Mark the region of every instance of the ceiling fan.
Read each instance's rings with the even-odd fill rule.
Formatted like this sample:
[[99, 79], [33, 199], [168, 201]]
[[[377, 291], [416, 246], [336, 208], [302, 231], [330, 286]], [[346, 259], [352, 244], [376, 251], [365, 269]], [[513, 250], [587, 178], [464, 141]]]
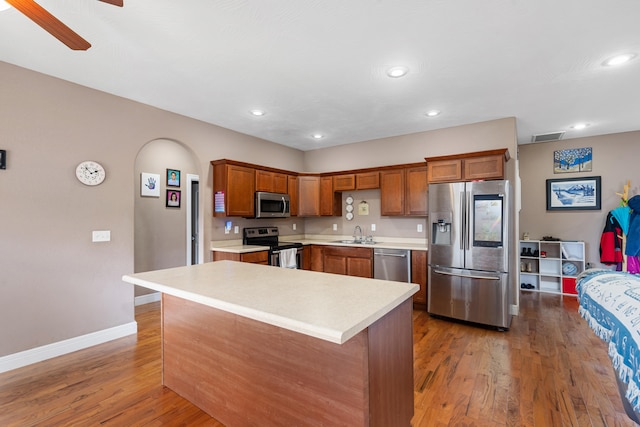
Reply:
[[[52, 35], [73, 50], [86, 50], [91, 47], [91, 44], [63, 23], [41, 6], [32, 0], [5, 0], [5, 2], [11, 5]], [[124, 0], [98, 0], [116, 6], [122, 7]]]

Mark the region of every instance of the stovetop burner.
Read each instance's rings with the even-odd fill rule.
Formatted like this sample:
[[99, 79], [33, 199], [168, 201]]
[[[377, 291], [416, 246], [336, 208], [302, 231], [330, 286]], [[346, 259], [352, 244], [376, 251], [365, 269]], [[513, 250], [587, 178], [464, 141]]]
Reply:
[[299, 248], [303, 246], [302, 243], [294, 242], [279, 242], [279, 232], [277, 227], [249, 227], [243, 229], [243, 245], [252, 245], [269, 246], [272, 251], [293, 248]]

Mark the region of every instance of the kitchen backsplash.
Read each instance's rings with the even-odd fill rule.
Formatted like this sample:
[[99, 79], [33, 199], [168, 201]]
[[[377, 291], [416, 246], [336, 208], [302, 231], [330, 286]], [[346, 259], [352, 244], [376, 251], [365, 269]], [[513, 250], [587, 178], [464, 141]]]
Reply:
[[[352, 236], [355, 226], [359, 225], [362, 229], [364, 234], [379, 237], [416, 238], [426, 239], [427, 235], [426, 231], [427, 217], [404, 217], [380, 216], [380, 190], [349, 191], [342, 194], [342, 217], [300, 217], [265, 219], [254, 219], [233, 217], [227, 218], [213, 218], [212, 240], [230, 240], [242, 238], [242, 229], [246, 227], [265, 226], [278, 226], [281, 236], [304, 234], [334, 236]], [[353, 196], [354, 216], [353, 220], [348, 221], [345, 216], [345, 199], [349, 196]], [[367, 201], [369, 215], [364, 215], [359, 212], [360, 203]], [[228, 220], [232, 223], [230, 232], [225, 235], [225, 226]], [[239, 234], [234, 233], [236, 226]], [[374, 223], [375, 231], [371, 230]]]

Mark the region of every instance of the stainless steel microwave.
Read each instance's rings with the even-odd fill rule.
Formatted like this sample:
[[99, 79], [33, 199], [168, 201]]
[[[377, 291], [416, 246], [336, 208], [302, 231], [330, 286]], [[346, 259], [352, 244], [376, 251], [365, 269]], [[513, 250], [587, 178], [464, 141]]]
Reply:
[[290, 217], [290, 199], [288, 194], [265, 192], [255, 192], [255, 218], [275, 218]]

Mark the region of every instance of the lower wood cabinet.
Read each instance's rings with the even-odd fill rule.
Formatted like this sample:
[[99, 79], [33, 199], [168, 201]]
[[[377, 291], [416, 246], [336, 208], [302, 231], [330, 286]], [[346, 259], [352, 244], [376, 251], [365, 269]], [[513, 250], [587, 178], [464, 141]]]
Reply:
[[346, 275], [369, 278], [373, 278], [373, 250], [370, 248], [360, 248], [344, 246], [311, 245], [310, 250], [310, 269], [314, 271]]
[[373, 252], [372, 248], [361, 248], [332, 246], [324, 247], [323, 256], [323, 272], [330, 273], [369, 278], [373, 278], [373, 264], [372, 260]]
[[426, 309], [427, 303], [427, 251], [421, 251], [411, 250], [411, 282], [419, 285], [420, 287], [419, 291], [413, 295], [413, 303], [415, 308]]
[[264, 250], [266, 251], [262, 251], [243, 253], [234, 253], [218, 251], [212, 251], [212, 261], [216, 261], [227, 260], [260, 264], [265, 265], [269, 264], [269, 259], [268, 251]]

